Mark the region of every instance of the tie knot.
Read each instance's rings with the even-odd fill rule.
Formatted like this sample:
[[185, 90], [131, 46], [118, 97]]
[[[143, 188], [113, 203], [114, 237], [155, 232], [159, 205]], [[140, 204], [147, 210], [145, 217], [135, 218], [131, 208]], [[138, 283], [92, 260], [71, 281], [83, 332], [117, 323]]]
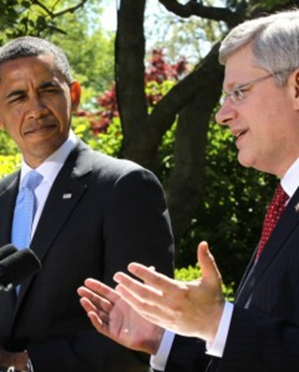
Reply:
[[43, 177], [40, 173], [35, 170], [31, 170], [31, 171], [27, 173], [22, 182], [21, 187], [22, 188], [27, 188], [31, 190], [33, 190], [38, 186], [41, 181]]

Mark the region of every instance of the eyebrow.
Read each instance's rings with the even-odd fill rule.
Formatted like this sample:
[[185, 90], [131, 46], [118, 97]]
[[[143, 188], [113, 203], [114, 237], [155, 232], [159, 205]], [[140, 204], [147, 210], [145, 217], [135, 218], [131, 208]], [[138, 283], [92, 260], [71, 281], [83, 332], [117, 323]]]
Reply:
[[224, 89], [221, 91], [226, 92], [231, 92], [242, 89], [242, 88], [246, 88], [246, 87], [251, 85], [253, 83], [250, 81], [248, 82], [240, 83], [238, 84], [234, 83], [230, 84], [228, 90], [224, 90]]
[[46, 82], [41, 84], [38, 88], [38, 89], [42, 89], [50, 87], [57, 87], [58, 85], [58, 84], [52, 81], [48, 82]]
[[[230, 91], [236, 89], [234, 88], [240, 85], [240, 84], [234, 81], [235, 82], [231, 82], [227, 84], [227, 90]], [[224, 84], [223, 86], [223, 91], [224, 89]]]
[[[26, 91], [22, 89], [18, 89], [9, 93], [5, 98], [5, 99], [9, 99], [13, 97], [23, 95]], [[50, 87], [57, 87], [58, 85], [57, 83], [50, 81], [51, 82], [46, 82], [39, 85], [38, 88], [39, 89], [44, 89]]]

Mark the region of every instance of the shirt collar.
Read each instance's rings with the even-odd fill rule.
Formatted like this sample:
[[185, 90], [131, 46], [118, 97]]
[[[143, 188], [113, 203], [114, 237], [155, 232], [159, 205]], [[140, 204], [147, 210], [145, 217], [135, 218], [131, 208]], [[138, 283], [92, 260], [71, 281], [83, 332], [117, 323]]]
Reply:
[[291, 166], [281, 180], [281, 184], [284, 190], [288, 195], [291, 198], [294, 194], [299, 186], [299, 157]]
[[[53, 183], [58, 173], [62, 167], [70, 153], [76, 145], [78, 140], [76, 136], [72, 130], [70, 130], [69, 135], [66, 141], [53, 153], [38, 167], [35, 169], [42, 175], [44, 180], [48, 181], [51, 185]], [[21, 178], [21, 182], [25, 176], [28, 172], [33, 169], [25, 162], [22, 157]]]

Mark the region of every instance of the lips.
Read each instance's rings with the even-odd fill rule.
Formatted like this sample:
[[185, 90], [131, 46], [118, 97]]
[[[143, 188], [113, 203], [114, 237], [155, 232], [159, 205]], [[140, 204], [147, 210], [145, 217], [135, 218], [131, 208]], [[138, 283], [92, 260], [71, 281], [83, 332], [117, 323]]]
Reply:
[[247, 131], [248, 130], [242, 130], [244, 131], [239, 131], [234, 135], [238, 138], [239, 138], [244, 135]]
[[39, 133], [40, 133], [55, 129], [56, 127], [56, 125], [51, 123], [52, 124], [48, 123], [50, 124], [41, 124], [43, 125], [37, 124], [39, 125], [34, 124], [27, 126], [24, 130], [24, 135]]
[[238, 146], [240, 141], [242, 140], [247, 133], [248, 131], [248, 129], [231, 128], [232, 135], [233, 134], [236, 138], [236, 145]]

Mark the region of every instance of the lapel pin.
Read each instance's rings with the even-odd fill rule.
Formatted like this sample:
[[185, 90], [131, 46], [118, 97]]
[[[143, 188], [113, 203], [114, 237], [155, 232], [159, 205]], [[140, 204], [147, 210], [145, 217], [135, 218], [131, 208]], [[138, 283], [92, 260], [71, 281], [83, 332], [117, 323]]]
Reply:
[[70, 193], [66, 193], [62, 195], [64, 196], [61, 198], [66, 199], [71, 199], [72, 198], [72, 194]]
[[299, 213], [299, 202], [294, 206], [295, 212]]

